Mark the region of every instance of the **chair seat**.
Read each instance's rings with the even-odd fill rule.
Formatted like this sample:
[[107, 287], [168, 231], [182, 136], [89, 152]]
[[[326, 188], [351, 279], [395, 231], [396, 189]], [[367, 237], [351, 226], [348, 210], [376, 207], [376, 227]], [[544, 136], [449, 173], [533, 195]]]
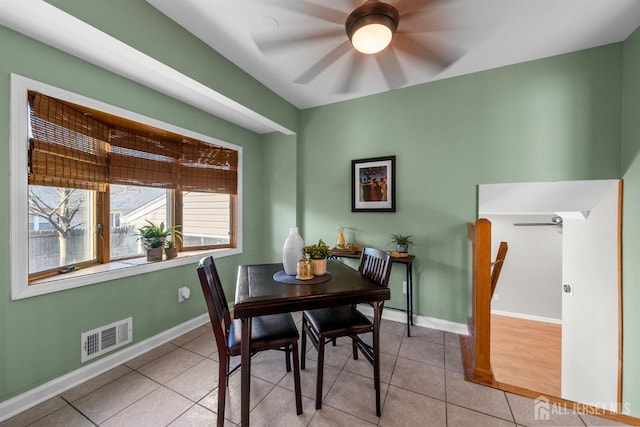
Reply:
[[368, 318], [352, 306], [343, 306], [339, 307], [303, 311], [313, 329], [322, 335], [331, 335], [336, 334], [340, 336], [349, 335], [351, 330], [353, 333], [358, 334], [371, 328], [372, 324]]
[[[278, 348], [291, 342], [296, 341], [299, 337], [299, 333], [294, 321], [290, 313], [283, 314], [267, 315], [252, 318], [251, 341], [251, 351], [258, 351], [269, 348]], [[241, 321], [235, 318], [230, 325], [228, 340], [229, 351], [231, 355], [239, 355], [241, 350]]]

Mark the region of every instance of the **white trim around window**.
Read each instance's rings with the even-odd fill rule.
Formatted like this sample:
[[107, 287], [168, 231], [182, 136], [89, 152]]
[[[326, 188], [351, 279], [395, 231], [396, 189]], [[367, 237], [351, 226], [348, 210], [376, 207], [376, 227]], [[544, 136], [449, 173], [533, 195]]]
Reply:
[[[16, 300], [121, 278], [194, 263], [209, 253], [218, 258], [242, 253], [242, 220], [243, 216], [242, 177], [242, 164], [243, 156], [242, 147], [172, 125], [61, 89], [11, 73], [10, 130], [10, 246], [10, 261], [11, 299]], [[140, 258], [103, 264], [66, 275], [47, 279], [36, 285], [29, 286], [28, 275], [28, 217], [27, 213], [28, 173], [28, 134], [28, 110], [27, 93], [28, 89], [44, 94], [132, 120], [217, 145], [230, 148], [238, 152], [238, 186], [236, 218], [238, 247], [212, 251], [184, 252], [176, 259], [152, 263]]]

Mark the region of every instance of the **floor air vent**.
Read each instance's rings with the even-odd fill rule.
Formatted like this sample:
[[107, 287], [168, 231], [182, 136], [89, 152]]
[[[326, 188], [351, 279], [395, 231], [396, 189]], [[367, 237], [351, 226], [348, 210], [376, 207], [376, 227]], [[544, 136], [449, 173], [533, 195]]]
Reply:
[[132, 317], [86, 332], [81, 335], [81, 363], [132, 342]]

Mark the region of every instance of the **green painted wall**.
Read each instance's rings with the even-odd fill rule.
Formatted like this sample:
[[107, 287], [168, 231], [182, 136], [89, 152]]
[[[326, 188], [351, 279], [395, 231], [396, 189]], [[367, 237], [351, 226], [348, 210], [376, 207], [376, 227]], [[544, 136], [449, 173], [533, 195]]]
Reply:
[[291, 207], [296, 206], [297, 200], [298, 183], [296, 179], [297, 169], [297, 156], [296, 137], [283, 135], [278, 133], [264, 134], [261, 146], [263, 155], [261, 160], [263, 167], [263, 198], [264, 202], [262, 208], [263, 233], [264, 241], [263, 262], [281, 262], [283, 245], [289, 233], [290, 228], [297, 225], [297, 212]]
[[636, 30], [624, 43], [623, 58], [623, 88], [622, 145], [622, 174], [624, 181], [623, 276], [623, 401], [630, 404], [631, 413], [640, 418], [640, 386], [638, 382], [640, 375], [640, 312], [637, 307], [640, 300], [640, 246], [638, 238], [640, 231], [640, 160], [638, 156], [640, 146], [640, 30]]
[[[207, 312], [195, 272], [195, 264], [17, 301], [10, 301], [9, 267], [9, 243], [6, 237], [0, 245], [0, 270], [5, 272], [0, 279], [0, 402], [81, 366], [79, 342], [81, 332], [131, 316], [134, 320], [134, 342], [138, 342]], [[270, 156], [270, 147], [280, 143], [295, 146], [295, 137], [260, 136], [73, 57], [0, 26], [0, 178], [0, 199], [5, 201], [0, 208], [0, 233], [9, 236], [9, 105], [10, 73], [15, 73], [181, 127], [242, 146], [244, 155], [244, 242], [244, 254], [218, 260], [222, 278], [229, 296], [233, 296], [238, 264], [263, 261], [270, 224], [264, 222], [265, 190], [278, 188], [262, 176], [264, 170], [274, 173], [272, 168], [263, 168], [265, 155]], [[155, 42], [172, 48], [163, 53], [162, 60], [213, 86], [222, 81], [227, 95], [249, 105], [295, 130], [298, 118], [298, 111], [203, 45], [179, 27], [166, 20], [143, 1], [119, 2], [117, 7], [111, 2], [65, 2], [65, 7], [93, 5], [96, 20], [121, 24], [105, 30], [120, 29], [130, 31], [128, 23], [136, 23], [137, 33], [130, 34], [131, 38], [141, 37], [137, 47], [144, 50]], [[185, 284], [192, 289], [192, 298], [184, 303], [177, 303], [176, 290]], [[295, 198], [281, 198], [282, 209], [295, 213]], [[295, 182], [295, 154], [286, 160]], [[147, 20], [160, 21], [162, 25], [146, 25]], [[192, 54], [186, 64], [185, 51]], [[255, 100], [249, 95], [252, 91], [258, 95]]]
[[[618, 178], [620, 169], [621, 65], [622, 44], [615, 44], [599, 48], [450, 79], [303, 111], [301, 118], [301, 158], [299, 166], [303, 184], [301, 200], [304, 213], [304, 237], [308, 242], [322, 237], [329, 241], [335, 240], [335, 226], [355, 227], [355, 240], [362, 244], [391, 248], [387, 244], [391, 233], [413, 234], [416, 244], [410, 249], [416, 256], [414, 275], [415, 310], [418, 314], [463, 323], [470, 311], [470, 246], [466, 236], [466, 223], [475, 219], [476, 185], [485, 183], [609, 178]], [[351, 159], [397, 155], [397, 213], [351, 213]], [[387, 306], [403, 308], [405, 304], [401, 290], [402, 268], [392, 278], [392, 299]]]

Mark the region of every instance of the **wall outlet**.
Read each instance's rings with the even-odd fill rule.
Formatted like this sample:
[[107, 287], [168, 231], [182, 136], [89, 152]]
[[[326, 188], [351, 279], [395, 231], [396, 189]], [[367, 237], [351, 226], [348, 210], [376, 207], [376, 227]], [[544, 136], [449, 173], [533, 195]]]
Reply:
[[574, 295], [575, 288], [576, 287], [570, 284], [563, 284], [563, 289], [564, 293], [566, 293], [572, 296]]
[[407, 294], [407, 282], [406, 280], [402, 282], [402, 290], [403, 294]]
[[497, 293], [495, 293], [493, 297], [494, 301], [499, 301], [500, 299], [500, 295]]
[[185, 286], [178, 289], [178, 302], [182, 302], [189, 298], [190, 296], [190, 290], [189, 288]]

